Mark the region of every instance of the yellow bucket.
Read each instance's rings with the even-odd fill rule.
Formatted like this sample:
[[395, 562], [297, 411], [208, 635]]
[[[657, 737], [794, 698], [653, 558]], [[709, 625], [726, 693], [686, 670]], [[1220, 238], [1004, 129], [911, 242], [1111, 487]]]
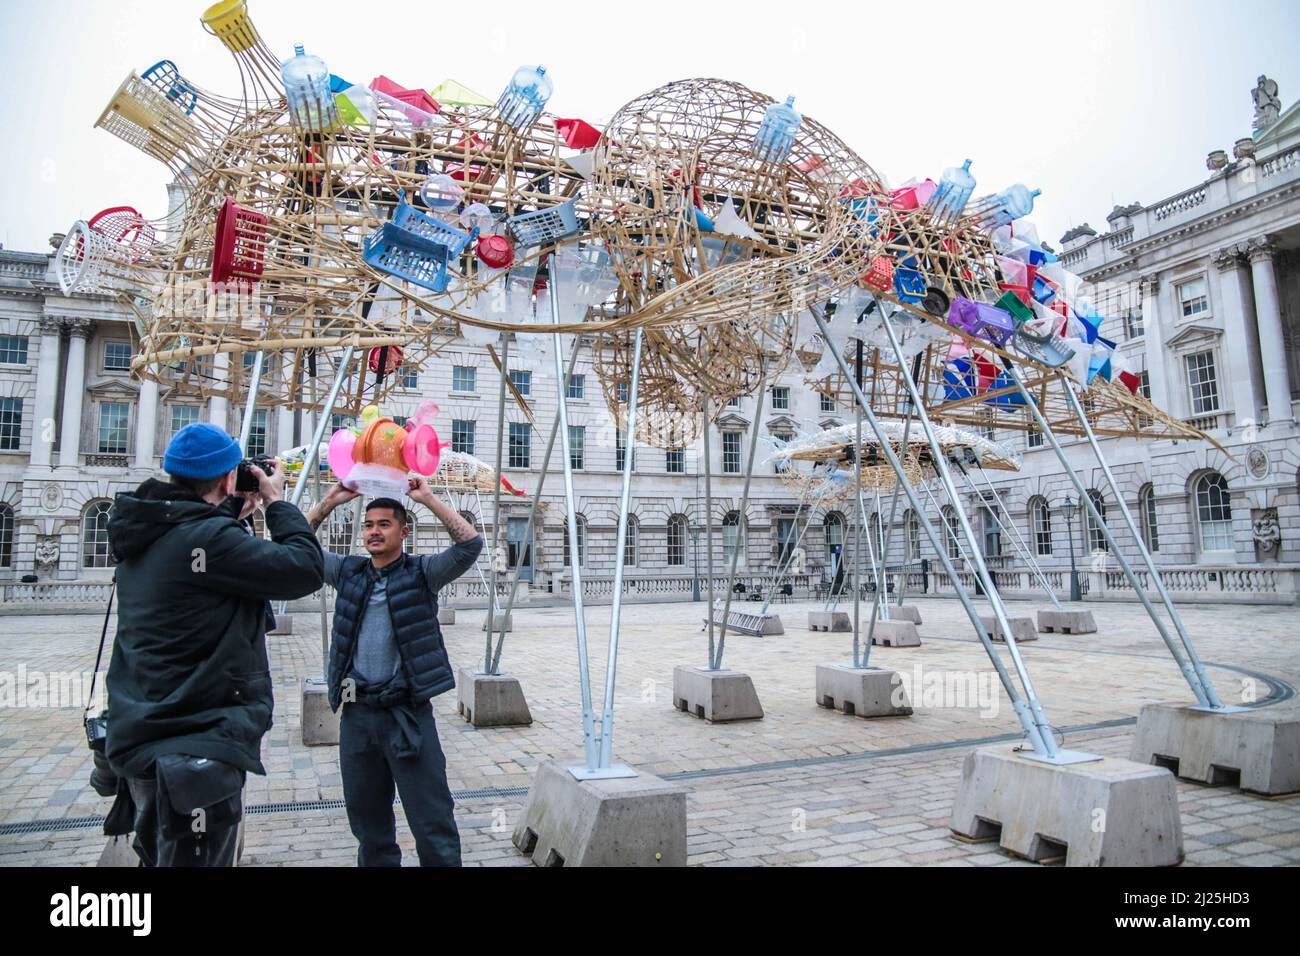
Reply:
[[201, 16], [201, 21], [208, 30], [220, 39], [231, 52], [238, 53], [255, 46], [259, 41], [257, 31], [248, 17], [247, 0], [221, 0], [208, 8]]

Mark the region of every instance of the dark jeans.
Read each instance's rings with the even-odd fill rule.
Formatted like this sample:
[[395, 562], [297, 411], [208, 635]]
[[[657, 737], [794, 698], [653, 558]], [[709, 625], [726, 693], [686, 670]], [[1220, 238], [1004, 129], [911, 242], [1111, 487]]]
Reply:
[[461, 866], [460, 841], [454, 817], [454, 804], [446, 777], [446, 763], [429, 703], [413, 707], [422, 740], [417, 756], [399, 757], [394, 752], [394, 739], [399, 733], [397, 719], [390, 710], [361, 703], [345, 703], [341, 717], [339, 753], [344, 797], [351, 831], [359, 842], [358, 866], [401, 866], [401, 850], [397, 843], [394, 807], [394, 787], [400, 796], [407, 821], [413, 833], [421, 866]]
[[[168, 837], [164, 825], [171, 812], [159, 795], [156, 778], [135, 777], [127, 779], [131, 797], [135, 805], [135, 818], [133, 847], [145, 867], [229, 867], [235, 864], [239, 819], [207, 822], [205, 833], [183, 832]], [[233, 800], [240, 801], [238, 794]]]

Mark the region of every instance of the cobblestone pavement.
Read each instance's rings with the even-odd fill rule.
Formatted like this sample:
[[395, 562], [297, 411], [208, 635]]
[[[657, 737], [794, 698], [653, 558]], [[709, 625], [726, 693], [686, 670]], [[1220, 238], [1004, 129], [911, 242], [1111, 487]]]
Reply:
[[[673, 666], [705, 662], [702, 603], [625, 605], [618, 668], [615, 758], [688, 787], [690, 862], [713, 865], [1028, 865], [991, 845], [953, 840], [947, 825], [965, 754], [997, 737], [1018, 738], [1019, 728], [986, 656], [955, 600], [920, 600], [922, 646], [872, 649], [872, 664], [896, 668], [912, 681], [912, 717], [864, 720], [818, 708], [814, 701], [814, 665], [851, 659], [851, 634], [810, 633], [805, 626], [809, 602], [777, 606], [788, 633], [768, 638], [728, 635], [725, 664], [752, 676], [767, 715], [763, 720], [713, 726], [671, 707]], [[529, 728], [474, 729], [457, 717], [454, 691], [435, 702], [468, 865], [527, 865], [509, 843], [534, 769], [544, 759], [581, 759], [581, 725], [572, 609], [519, 608], [503, 654], [503, 670], [521, 679], [535, 721]], [[299, 683], [320, 670], [319, 615], [298, 614], [295, 635], [269, 638], [277, 700], [274, 726], [263, 741], [267, 777], [249, 777], [246, 865], [352, 865], [356, 851], [344, 814], [336, 748], [301, 745]], [[1020, 647], [1047, 713], [1071, 748], [1126, 758], [1136, 717], [1143, 703], [1192, 698], [1154, 628], [1137, 604], [1091, 605], [1100, 633], [1080, 636], [1048, 635]], [[94, 864], [105, 838], [84, 819], [105, 813], [109, 804], [85, 785], [91, 766], [76, 708], [0, 707], [0, 865]], [[1300, 678], [1300, 632], [1294, 607], [1186, 606], [1181, 611], [1221, 696], [1229, 702], [1278, 696], [1289, 709]], [[1188, 864], [1294, 865], [1300, 863], [1300, 797], [1272, 799], [1180, 781], [1178, 788]], [[54, 672], [91, 669], [100, 620], [90, 615], [0, 617], [0, 671]], [[473, 666], [483, 658], [482, 611], [459, 611], [459, 623], [443, 628], [456, 666]], [[610, 608], [587, 610], [593, 695], [601, 699]], [[926, 699], [926, 675], [960, 672], [983, 694], [961, 699]], [[399, 809], [399, 835], [409, 864], [414, 862], [413, 845]], [[1032, 615], [1036, 605], [1011, 603], [1012, 613]]]

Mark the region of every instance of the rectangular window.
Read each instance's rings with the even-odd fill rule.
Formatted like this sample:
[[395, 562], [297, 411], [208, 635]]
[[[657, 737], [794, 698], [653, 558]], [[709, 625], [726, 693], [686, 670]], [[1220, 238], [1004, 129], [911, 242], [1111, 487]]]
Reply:
[[[616, 469], [621, 472], [625, 466], [625, 459], [626, 451], [624, 432], [616, 432]], [[636, 454], [634, 448], [633, 452], [631, 466], [632, 471], [636, 471]]]
[[530, 468], [531, 437], [531, 426], [526, 422], [509, 422], [508, 427], [508, 468]]
[[0, 363], [27, 365], [28, 346], [29, 340], [27, 336], [7, 335], [0, 335]]
[[570, 425], [568, 429], [570, 452], [570, 467], [575, 470], [582, 469], [584, 465], [585, 426], [576, 426]]
[[331, 414], [331, 434], [345, 427], [351, 427], [355, 421], [353, 417], [346, 414], [338, 413]]
[[399, 373], [400, 377], [399, 383], [401, 388], [411, 390], [417, 390], [419, 387], [419, 372], [418, 367], [412, 366], [402, 366]]
[[129, 414], [130, 405], [124, 403], [102, 403], [100, 407], [98, 435], [98, 452], [102, 454], [126, 454], [128, 446]]
[[129, 342], [110, 341], [105, 344], [104, 371], [130, 371], [131, 347]]
[[200, 406], [188, 405], [170, 405], [169, 439], [186, 426], [200, 420]]
[[727, 402], [727, 407], [732, 408], [738, 408], [740, 405], [740, 396], [734, 396], [729, 398]]
[[738, 432], [722, 432], [723, 472], [727, 474], [739, 474], [741, 470], [741, 448], [742, 434]]
[[1027, 444], [1029, 448], [1034, 448], [1041, 447], [1044, 443], [1044, 437], [1041, 431], [1037, 428], [1036, 424], [1029, 424], [1026, 431], [1027, 439]]
[[1206, 281], [1203, 277], [1179, 284], [1176, 288], [1183, 318], [1205, 315], [1209, 313], [1208, 289]]
[[821, 412], [833, 412], [836, 406], [834, 400], [830, 397], [823, 393], [819, 393], [819, 408]]
[[266, 455], [268, 443], [267, 428], [267, 409], [255, 409], [250, 429], [246, 454], [250, 456]]
[[1185, 357], [1191, 402], [1192, 413], [1197, 416], [1219, 410], [1219, 402], [1213, 353], [1208, 351], [1191, 354]]
[[786, 386], [774, 386], [772, 389], [772, 408], [775, 410], [788, 410], [790, 406], [790, 388]]
[[1137, 374], [1139, 380], [1137, 393], [1150, 401], [1151, 395], [1151, 389], [1149, 371], [1143, 370]]
[[19, 450], [21, 434], [23, 411], [23, 398], [0, 398], [0, 450], [11, 451]]
[[452, 390], [459, 392], [474, 392], [476, 388], [476, 366], [453, 366]]
[[472, 420], [452, 420], [452, 451], [469, 455], [474, 455], [476, 422]]
[[628, 382], [624, 381], [617, 384], [617, 402], [621, 404], [629, 402], [630, 386]]
[[570, 376], [567, 397], [571, 399], [581, 399], [585, 398], [585, 375], [576, 373]]
[[525, 370], [512, 369], [509, 374], [510, 380], [520, 395], [527, 398], [531, 393], [531, 371]]
[[671, 448], [666, 450], [666, 472], [673, 474], [684, 474], [684, 450], [680, 448]]
[[1128, 339], [1132, 339], [1144, 336], [1144, 325], [1142, 312], [1139, 310], [1130, 310], [1126, 315], [1124, 321], [1125, 332]]
[[[773, 462], [774, 472], [780, 474], [786, 471], [789, 466], [789, 459], [780, 459]], [[788, 443], [794, 440], [794, 435], [790, 433], [777, 433], [772, 436], [774, 440], [783, 443]]]

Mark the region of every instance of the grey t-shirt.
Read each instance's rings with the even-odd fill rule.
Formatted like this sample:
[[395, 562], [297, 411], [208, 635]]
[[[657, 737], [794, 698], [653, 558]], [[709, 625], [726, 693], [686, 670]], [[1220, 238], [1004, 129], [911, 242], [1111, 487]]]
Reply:
[[[356, 678], [362, 687], [373, 690], [383, 687], [400, 686], [406, 682], [400, 668], [401, 660], [389, 611], [387, 595], [388, 572], [394, 564], [382, 569], [368, 569], [375, 579], [359, 625], [352, 668], [349, 676]], [[446, 584], [460, 576], [473, 565], [482, 547], [482, 537], [458, 543], [436, 555], [421, 555], [415, 557], [430, 589], [435, 594]], [[344, 556], [325, 551], [325, 582], [337, 589]]]

